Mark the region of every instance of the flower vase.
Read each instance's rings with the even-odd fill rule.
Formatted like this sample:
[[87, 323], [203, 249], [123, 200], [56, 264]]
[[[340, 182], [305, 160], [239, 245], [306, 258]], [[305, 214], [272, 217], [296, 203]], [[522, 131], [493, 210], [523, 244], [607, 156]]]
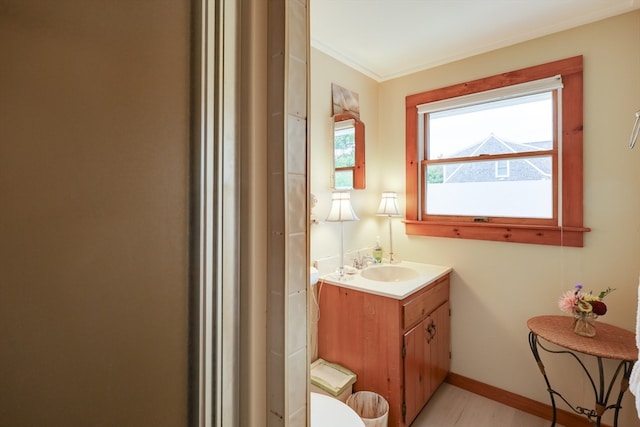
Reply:
[[573, 329], [576, 334], [582, 336], [587, 337], [591, 337], [595, 336], [596, 332], [594, 323], [596, 316], [592, 313], [582, 313], [575, 315], [575, 319], [573, 325]]

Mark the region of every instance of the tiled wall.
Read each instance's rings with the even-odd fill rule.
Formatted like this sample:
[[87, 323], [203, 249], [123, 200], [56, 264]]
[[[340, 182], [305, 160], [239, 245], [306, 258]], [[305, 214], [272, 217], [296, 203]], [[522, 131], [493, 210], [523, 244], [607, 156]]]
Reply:
[[269, 77], [269, 100], [268, 195], [269, 199], [268, 216], [269, 237], [268, 272], [268, 371], [267, 375], [268, 393], [268, 427], [282, 426], [303, 427], [307, 426], [308, 374], [307, 335], [308, 242], [307, 183], [307, 82], [308, 36], [307, 0], [269, 0]]

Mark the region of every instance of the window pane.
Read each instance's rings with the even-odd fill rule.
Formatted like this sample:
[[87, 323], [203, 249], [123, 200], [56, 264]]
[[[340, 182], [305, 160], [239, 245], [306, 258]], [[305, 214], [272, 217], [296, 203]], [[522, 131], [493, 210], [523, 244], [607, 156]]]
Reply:
[[[553, 217], [552, 156], [533, 157], [494, 161], [481, 161], [427, 165], [425, 212], [432, 215], [511, 217], [520, 217], [548, 219]], [[509, 171], [505, 176], [501, 176], [499, 172]]]
[[335, 130], [334, 137], [334, 148], [335, 168], [348, 167], [355, 167], [355, 128], [352, 124], [350, 127]]
[[335, 171], [335, 189], [353, 189], [353, 170], [343, 170], [341, 171]]
[[484, 154], [500, 154], [547, 150], [552, 148], [553, 132], [553, 100], [551, 92], [525, 96], [431, 113], [428, 116], [428, 159], [437, 159], [457, 157], [476, 156]]

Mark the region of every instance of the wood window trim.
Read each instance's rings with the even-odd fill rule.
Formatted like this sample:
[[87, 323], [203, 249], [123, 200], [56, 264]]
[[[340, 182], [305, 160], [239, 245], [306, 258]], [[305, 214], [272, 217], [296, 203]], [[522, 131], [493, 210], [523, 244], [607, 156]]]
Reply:
[[[583, 226], [583, 56], [569, 58], [496, 75], [421, 93], [407, 96], [406, 101], [406, 208], [405, 231], [408, 235], [432, 236], [564, 246], [584, 247], [584, 233], [591, 230]], [[477, 223], [471, 218], [464, 221], [457, 221], [430, 219], [420, 219], [420, 193], [421, 162], [418, 145], [418, 118], [417, 107], [422, 104], [554, 76], [560, 74], [563, 78], [562, 100], [562, 153], [561, 157], [563, 178], [560, 189], [562, 199], [561, 212], [561, 225], [514, 224], [501, 224], [495, 221]]]

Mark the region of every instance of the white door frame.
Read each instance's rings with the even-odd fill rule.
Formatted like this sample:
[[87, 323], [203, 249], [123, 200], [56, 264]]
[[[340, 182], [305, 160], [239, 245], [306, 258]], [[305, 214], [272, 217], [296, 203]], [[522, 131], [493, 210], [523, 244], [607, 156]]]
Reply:
[[238, 0], [192, 0], [192, 148], [192, 162], [191, 205], [192, 213], [190, 335], [190, 366], [189, 427], [208, 427], [237, 426], [239, 409], [239, 347], [238, 343], [239, 331], [238, 313], [239, 301], [238, 223], [237, 215], [239, 195], [236, 116], [238, 99], [237, 80], [237, 31]]

